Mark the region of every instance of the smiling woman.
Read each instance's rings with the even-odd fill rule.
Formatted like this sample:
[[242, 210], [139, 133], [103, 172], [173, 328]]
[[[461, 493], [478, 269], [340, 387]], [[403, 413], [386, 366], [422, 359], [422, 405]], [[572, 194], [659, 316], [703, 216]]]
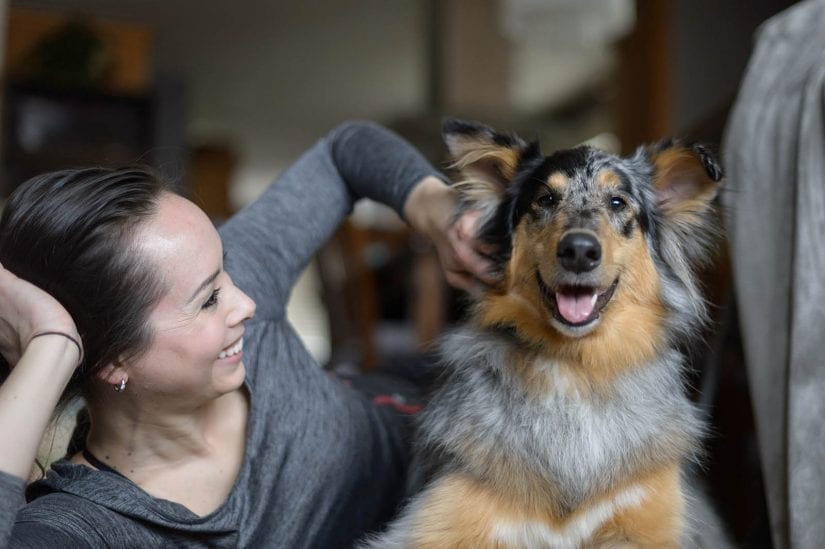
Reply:
[[[152, 394], [175, 393], [175, 409], [188, 401], [189, 406], [196, 407], [209, 400], [240, 387], [244, 379], [244, 369], [238, 347], [244, 330], [243, 323], [254, 315], [255, 305], [250, 298], [235, 286], [223, 267], [223, 247], [220, 237], [206, 214], [191, 202], [167, 191], [159, 196], [156, 213], [139, 228], [135, 235], [135, 250], [161, 277], [165, 292], [146, 319], [154, 334], [152, 347], [129, 364], [116, 364], [105, 372], [110, 384], [128, 377], [130, 390], [128, 397], [145, 400], [152, 398]], [[152, 411], [164, 414], [165, 402], [160, 400]], [[169, 364], [177, 364], [174, 369], [167, 368]]]
[[[299, 274], [361, 196], [388, 203], [416, 229], [432, 239], [450, 279], [468, 286], [488, 277], [472, 234], [453, 225], [454, 192], [419, 154], [397, 136], [377, 126], [359, 123], [343, 125], [316, 144], [253, 204], [215, 230], [206, 215], [192, 203], [172, 193], [149, 172], [138, 170], [75, 170], [46, 175], [26, 183], [9, 203], [0, 223], [0, 353], [13, 368], [0, 389], [0, 440], [13, 441], [0, 449], [0, 546], [181, 547], [342, 547], [389, 519], [402, 497], [408, 456], [408, 420], [386, 407], [380, 407], [321, 371], [286, 320], [285, 303]], [[82, 451], [55, 462], [46, 476], [28, 487], [25, 506], [18, 508], [38, 442], [56, 404], [77, 388], [86, 398], [91, 425]]]

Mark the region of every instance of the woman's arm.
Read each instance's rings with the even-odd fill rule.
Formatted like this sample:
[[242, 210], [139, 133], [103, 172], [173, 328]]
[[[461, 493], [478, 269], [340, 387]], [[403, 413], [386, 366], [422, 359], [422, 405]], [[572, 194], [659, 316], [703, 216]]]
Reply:
[[60, 335], [49, 334], [32, 340], [4, 383], [0, 387], [0, 440], [4, 441], [3, 449], [0, 453], [0, 471], [22, 478], [27, 478], [34, 462], [40, 441], [49, 424], [56, 405], [79, 360], [78, 349], [70, 339]]
[[0, 453], [0, 472], [4, 473], [2, 485], [4, 489], [0, 494], [0, 545], [4, 547], [21, 499], [23, 485], [31, 470], [40, 441], [49, 424], [55, 407], [64, 389], [81, 358], [80, 338], [73, 321], [63, 307], [51, 296], [0, 266], [0, 352], [8, 363], [13, 365], [10, 374], [0, 387]]
[[82, 357], [80, 338], [72, 318], [59, 302], [44, 291], [0, 266], [0, 353], [12, 367], [10, 374], [0, 387], [0, 440], [4, 441], [0, 455], [0, 471], [24, 478], [28, 476], [41, 438], [48, 425], [55, 407], [66, 385]]
[[78, 351], [74, 344], [64, 336], [48, 335], [32, 340], [4, 383], [0, 387], [0, 439], [3, 443], [0, 447], [0, 473], [4, 474], [0, 492], [0, 547], [5, 547], [12, 530], [15, 517], [22, 500], [23, 488], [32, 468], [40, 441], [50, 422], [56, 404], [78, 362]]
[[235, 216], [220, 228], [227, 254], [227, 268], [237, 285], [258, 303], [256, 318], [278, 318], [283, 315], [286, 302], [296, 279], [313, 256], [335, 231], [358, 198], [367, 197], [388, 205], [404, 217], [407, 200], [413, 188], [429, 177], [439, 180], [442, 176], [412, 146], [395, 134], [377, 125], [366, 123], [349, 123], [338, 127], [314, 146], [272, 184], [258, 200]]

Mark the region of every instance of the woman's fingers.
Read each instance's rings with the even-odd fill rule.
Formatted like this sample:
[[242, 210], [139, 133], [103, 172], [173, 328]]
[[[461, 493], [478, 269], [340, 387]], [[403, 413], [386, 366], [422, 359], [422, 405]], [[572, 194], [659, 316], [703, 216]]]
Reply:
[[61, 332], [78, 341], [80, 340], [74, 321], [64, 307], [52, 296], [38, 287], [0, 266], [0, 351], [8, 360], [20, 356], [34, 335], [46, 332]]
[[469, 210], [461, 215], [455, 222], [451, 230], [451, 238], [454, 252], [463, 268], [476, 279], [486, 285], [493, 285], [498, 281], [498, 277], [493, 273], [493, 262], [489, 259], [489, 255], [495, 252], [495, 246], [483, 242], [478, 238], [480, 214], [478, 210]]
[[477, 210], [466, 210], [456, 219], [454, 213], [458, 203], [457, 195], [454, 189], [435, 177], [426, 177], [411, 192], [404, 209], [405, 216], [413, 228], [423, 234], [427, 235], [435, 247], [444, 273], [448, 283], [457, 288], [470, 291], [477, 288], [497, 284], [498, 278], [493, 272], [494, 265], [489, 256], [495, 253], [496, 247], [482, 241], [478, 236], [481, 218], [481, 212]]

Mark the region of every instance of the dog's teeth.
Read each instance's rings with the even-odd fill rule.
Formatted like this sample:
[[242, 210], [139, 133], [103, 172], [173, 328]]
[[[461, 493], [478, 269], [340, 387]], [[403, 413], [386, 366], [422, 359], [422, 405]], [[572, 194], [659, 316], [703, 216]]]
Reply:
[[591, 307], [594, 307], [598, 298], [598, 294], [597, 293], [593, 293], [595, 294], [592, 294], [590, 299], [591, 305]]

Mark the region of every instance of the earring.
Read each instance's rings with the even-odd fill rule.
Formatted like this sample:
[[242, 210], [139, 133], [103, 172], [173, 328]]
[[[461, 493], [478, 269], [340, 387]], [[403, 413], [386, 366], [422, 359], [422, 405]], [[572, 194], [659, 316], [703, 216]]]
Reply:
[[124, 391], [126, 387], [127, 383], [127, 379], [124, 375], [121, 379], [121, 380], [119, 384], [113, 386], [114, 390], [114, 391], [119, 393]]

